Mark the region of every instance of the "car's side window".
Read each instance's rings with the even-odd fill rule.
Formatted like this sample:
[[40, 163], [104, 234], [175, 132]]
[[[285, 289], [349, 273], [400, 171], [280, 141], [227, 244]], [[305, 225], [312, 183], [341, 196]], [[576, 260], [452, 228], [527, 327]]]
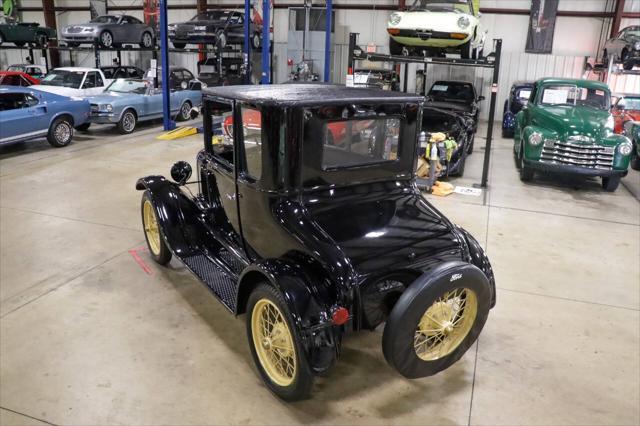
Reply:
[[245, 173], [256, 180], [261, 178], [262, 170], [262, 115], [259, 109], [246, 105], [241, 105], [240, 109], [242, 120], [243, 139], [245, 158]]
[[26, 99], [24, 94], [20, 93], [5, 93], [0, 95], [0, 111], [4, 111], [20, 109], [30, 107]]
[[95, 76], [95, 72], [88, 72], [83, 87], [85, 89], [91, 88], [95, 88], [96, 86]]
[[96, 87], [100, 87], [104, 86], [104, 83], [102, 78], [100, 74], [100, 73], [95, 72], [94, 74], [95, 74], [96, 83]]
[[38, 104], [39, 102], [39, 100], [34, 96], [30, 94], [25, 94], [26, 107], [32, 107]]
[[211, 122], [205, 123], [205, 137], [209, 131], [211, 134], [211, 144], [206, 147], [207, 151], [212, 153], [215, 159], [220, 162], [228, 164], [230, 166], [234, 164], [233, 113], [233, 106], [229, 103], [221, 102], [207, 101], [207, 106], [211, 112]]

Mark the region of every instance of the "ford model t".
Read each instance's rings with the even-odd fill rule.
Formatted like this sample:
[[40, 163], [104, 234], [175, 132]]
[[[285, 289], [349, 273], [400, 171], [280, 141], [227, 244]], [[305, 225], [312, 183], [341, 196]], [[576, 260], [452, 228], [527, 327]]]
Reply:
[[[269, 389], [285, 400], [301, 399], [310, 393], [314, 376], [326, 373], [337, 361], [343, 336], [351, 331], [372, 330], [385, 322], [381, 348], [388, 363], [407, 379], [433, 375], [455, 363], [476, 340], [495, 301], [495, 285], [491, 265], [477, 241], [463, 229], [451, 223], [423, 198], [414, 181], [422, 98], [393, 92], [313, 84], [276, 86], [231, 86], [206, 89], [203, 96], [204, 147], [197, 156], [197, 194], [188, 190], [191, 167], [181, 160], [170, 170], [174, 183], [159, 175], [140, 178], [135, 188], [144, 191], [141, 205], [143, 225], [150, 253], [157, 263], [166, 264], [174, 255], [210, 289], [233, 315], [245, 314], [249, 346], [258, 370]], [[217, 126], [223, 122], [230, 126], [223, 137]]]

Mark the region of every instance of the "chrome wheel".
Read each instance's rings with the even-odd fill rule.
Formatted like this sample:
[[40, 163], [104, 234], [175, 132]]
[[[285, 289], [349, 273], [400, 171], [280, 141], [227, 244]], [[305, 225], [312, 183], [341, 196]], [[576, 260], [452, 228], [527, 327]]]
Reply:
[[112, 35], [108, 32], [103, 32], [100, 37], [101, 42], [104, 47], [111, 47], [113, 43], [113, 39]]
[[135, 127], [136, 123], [135, 115], [131, 112], [126, 112], [122, 118], [122, 128], [128, 133], [133, 131]]
[[143, 223], [144, 229], [151, 252], [156, 256], [160, 255], [161, 248], [160, 233], [153, 206], [149, 200], [145, 200], [143, 207]]
[[296, 351], [292, 334], [284, 315], [276, 305], [266, 298], [261, 298], [255, 305], [251, 314], [251, 326], [253, 343], [260, 363], [270, 380], [280, 386], [288, 386], [292, 384], [297, 372], [297, 364]]
[[148, 33], [144, 33], [142, 41], [144, 47], [149, 48], [152, 46], [153, 40], [150, 34]]
[[58, 124], [54, 130], [54, 135], [57, 142], [62, 145], [66, 144], [71, 139], [72, 133], [71, 126], [66, 122], [62, 122]]
[[446, 293], [435, 301], [426, 311], [421, 318], [414, 333], [414, 349], [418, 357], [425, 361], [433, 361], [446, 356], [455, 350], [462, 342], [468, 334], [472, 327], [476, 318], [478, 309], [478, 302], [475, 292], [467, 288], [459, 288]]
[[189, 119], [191, 115], [191, 111], [192, 107], [190, 103], [186, 102], [182, 105], [180, 115], [181, 113], [181, 118], [184, 122], [185, 121]]

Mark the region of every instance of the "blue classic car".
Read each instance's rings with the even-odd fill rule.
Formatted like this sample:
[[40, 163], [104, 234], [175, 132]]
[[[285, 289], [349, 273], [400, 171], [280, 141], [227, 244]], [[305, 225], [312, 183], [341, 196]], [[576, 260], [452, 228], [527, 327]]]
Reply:
[[511, 87], [508, 98], [504, 104], [502, 127], [502, 133], [503, 137], [513, 137], [516, 122], [515, 115], [528, 103], [529, 97], [533, 89], [534, 84], [530, 82], [515, 82]]
[[55, 147], [62, 147], [67, 145], [71, 142], [75, 126], [81, 125], [88, 120], [90, 112], [90, 105], [88, 101], [77, 98], [71, 98], [36, 90], [33, 87], [3, 86], [0, 90], [0, 144], [24, 141], [46, 136], [49, 143]]
[[[117, 79], [108, 86], [102, 95], [95, 96], [87, 98], [91, 104], [91, 123], [115, 124], [120, 134], [128, 134], [134, 131], [137, 122], [161, 118], [163, 113], [162, 88], [155, 88], [151, 81], [140, 79]], [[171, 106], [171, 112], [177, 120], [182, 121], [190, 119], [193, 108], [201, 105], [201, 83], [197, 80], [189, 84], [184, 81], [180, 90], [172, 89], [170, 94]]]

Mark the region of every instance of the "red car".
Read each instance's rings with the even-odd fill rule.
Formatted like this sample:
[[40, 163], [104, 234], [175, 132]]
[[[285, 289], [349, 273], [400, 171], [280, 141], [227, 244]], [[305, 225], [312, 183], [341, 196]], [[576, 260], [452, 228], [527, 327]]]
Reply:
[[16, 86], [20, 86], [25, 87], [40, 83], [40, 81], [26, 73], [22, 72], [12, 71], [0, 71], [0, 85]]
[[640, 95], [636, 94], [626, 94], [620, 96], [612, 107], [611, 111], [615, 121], [614, 128], [614, 132], [621, 135], [624, 131], [624, 124], [628, 121], [640, 121]]

